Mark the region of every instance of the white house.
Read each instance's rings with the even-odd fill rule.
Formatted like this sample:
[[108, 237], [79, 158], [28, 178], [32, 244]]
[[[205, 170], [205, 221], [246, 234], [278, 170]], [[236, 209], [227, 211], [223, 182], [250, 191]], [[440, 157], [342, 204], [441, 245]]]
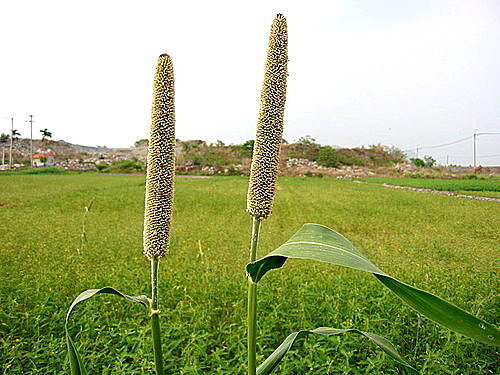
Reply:
[[32, 156], [33, 164], [36, 167], [49, 166], [53, 166], [55, 163], [55, 159], [56, 155], [51, 152], [51, 150], [39, 150], [37, 153]]

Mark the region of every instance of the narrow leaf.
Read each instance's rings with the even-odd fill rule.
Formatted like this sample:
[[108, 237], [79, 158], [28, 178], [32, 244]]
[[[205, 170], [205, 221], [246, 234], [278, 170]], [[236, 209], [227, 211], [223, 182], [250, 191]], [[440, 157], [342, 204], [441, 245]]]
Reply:
[[281, 361], [291, 348], [295, 341], [310, 334], [315, 334], [327, 336], [339, 335], [345, 333], [356, 333], [364, 336], [369, 339], [381, 348], [386, 353], [412, 373], [417, 374], [418, 372], [403, 359], [389, 341], [382, 337], [368, 332], [364, 332], [354, 329], [337, 329], [325, 327], [321, 327], [313, 330], [306, 330], [292, 333], [281, 344], [257, 369], [257, 375], [265, 375], [270, 374]]
[[97, 294], [113, 294], [124, 298], [132, 302], [140, 303], [149, 310], [149, 301], [148, 297], [142, 295], [140, 296], [131, 296], [124, 294], [113, 288], [109, 287], [98, 289], [90, 289], [83, 292], [73, 301], [69, 308], [66, 316], [65, 325], [66, 338], [70, 363], [71, 371], [72, 375], [86, 375], [87, 373], [77, 350], [76, 346], [69, 333], [68, 324], [70, 316], [74, 308], [77, 304], [90, 298]]
[[427, 292], [412, 287], [393, 278], [382, 271], [372, 263], [362, 254], [344, 237], [338, 233], [324, 226], [316, 224], [306, 224], [284, 244], [266, 256], [247, 265], [247, 270], [253, 281], [258, 282], [269, 270], [283, 266], [288, 258], [313, 260], [330, 263], [372, 273], [388, 288], [417, 311], [447, 328], [483, 343], [496, 346], [500, 345], [500, 332], [493, 326], [481, 320], [453, 305]]

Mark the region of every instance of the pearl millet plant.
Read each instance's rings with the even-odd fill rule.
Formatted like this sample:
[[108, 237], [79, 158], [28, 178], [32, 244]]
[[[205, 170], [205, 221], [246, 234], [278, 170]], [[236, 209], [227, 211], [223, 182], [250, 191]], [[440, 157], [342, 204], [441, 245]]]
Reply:
[[158, 59], [154, 83], [151, 126], [147, 162], [144, 231], [144, 254], [151, 262], [151, 274], [152, 296], [150, 303], [154, 350], [156, 370], [158, 375], [163, 375], [163, 365], [158, 304], [158, 275], [159, 259], [168, 254], [169, 241], [173, 204], [174, 176], [175, 172], [175, 121], [173, 65], [170, 56], [163, 53]]
[[[261, 99], [257, 130], [253, 153], [247, 198], [247, 210], [253, 217], [252, 233], [249, 260], [253, 263], [256, 259], [256, 253], [259, 237], [261, 221], [271, 214], [276, 181], [278, 173], [280, 148], [282, 141], [284, 109], [286, 97], [286, 88], [288, 53], [287, 55], [288, 39], [286, 18], [279, 13], [273, 20], [270, 34]], [[257, 305], [257, 284], [248, 276], [248, 333], [247, 340], [248, 362], [248, 375], [256, 375], [256, 345]]]
[[160, 259], [168, 254], [173, 205], [175, 162], [175, 121], [173, 65], [170, 56], [164, 53], [158, 57], [154, 82], [150, 135], [147, 162], [144, 225], [144, 253], [151, 263], [151, 298], [143, 295], [139, 296], [130, 296], [110, 287], [98, 289], [89, 289], [81, 293], [72, 303], [67, 313], [65, 327], [68, 351], [72, 375], [86, 375], [85, 366], [70, 335], [68, 328], [69, 317], [77, 304], [100, 293], [112, 294], [146, 306], [151, 318], [156, 375], [164, 375], [159, 318], [160, 313], [158, 299], [158, 273]]
[[286, 19], [283, 15], [278, 14], [272, 24], [268, 47], [263, 86], [261, 93], [261, 100], [256, 137], [254, 146], [247, 200], [247, 211], [253, 216], [261, 220], [267, 218], [271, 213], [276, 181], [278, 173], [280, 148], [282, 141], [284, 109], [286, 97], [287, 66], [288, 58], [287, 49], [288, 39]]
[[147, 160], [147, 169], [145, 203], [144, 232], [144, 255], [151, 260], [163, 258], [168, 253], [172, 214], [175, 165], [175, 120], [173, 67], [171, 57], [163, 53], [158, 60], [154, 82], [154, 86], [149, 144]]

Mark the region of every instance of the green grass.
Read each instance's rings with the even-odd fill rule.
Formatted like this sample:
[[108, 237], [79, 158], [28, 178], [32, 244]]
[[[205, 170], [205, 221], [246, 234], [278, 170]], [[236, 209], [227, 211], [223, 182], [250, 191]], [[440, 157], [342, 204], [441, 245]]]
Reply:
[[[142, 231], [144, 188], [144, 175], [16, 175], [4, 174], [0, 176], [0, 308], [0, 374], [69, 374], [63, 330], [65, 313], [70, 303], [83, 289], [112, 286], [127, 294], [149, 294], [149, 264], [142, 254]], [[273, 215], [264, 222], [259, 257], [281, 244], [305, 222], [319, 222], [344, 234], [375, 264], [398, 279], [434, 293], [494, 324], [499, 322], [495, 261], [498, 257], [498, 203], [467, 200], [329, 179], [281, 178], [279, 184]], [[251, 217], [244, 212], [247, 181], [243, 176], [203, 179], [177, 178], [171, 253], [160, 265], [161, 318], [166, 372], [176, 374], [242, 374], [246, 364], [246, 281], [244, 269], [248, 255]], [[362, 329], [388, 337], [406, 359], [425, 374], [484, 374], [497, 372], [498, 358], [494, 349], [454, 334], [422, 317], [403, 304], [369, 274], [318, 263], [291, 261], [282, 269], [270, 272], [259, 285], [259, 363], [291, 332], [321, 326]], [[139, 306], [105, 294], [76, 307], [70, 328], [82, 352], [90, 374], [152, 374], [153, 364], [149, 320]], [[296, 345], [275, 374], [398, 374], [390, 358], [356, 335], [331, 338], [309, 338]], [[78, 253], [84, 206], [95, 196], [94, 206], [87, 219], [88, 244]]]
[[10, 170], [0, 172], [0, 176], [7, 174], [66, 174], [71, 173], [68, 171], [60, 168], [54, 167], [39, 167], [35, 168], [25, 168], [14, 170]]
[[418, 188], [432, 189], [436, 190], [456, 192], [457, 193], [491, 197], [498, 198], [500, 193], [500, 177], [490, 178], [466, 179], [436, 179], [414, 178], [382, 177], [370, 177], [362, 179], [367, 182], [378, 183], [383, 183], [391, 185], [406, 186]]

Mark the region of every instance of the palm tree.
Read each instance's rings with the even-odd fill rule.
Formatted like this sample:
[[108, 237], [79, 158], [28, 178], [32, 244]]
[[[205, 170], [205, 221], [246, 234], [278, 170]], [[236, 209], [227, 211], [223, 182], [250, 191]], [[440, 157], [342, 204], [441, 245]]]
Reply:
[[48, 129], [46, 128], [42, 130], [39, 131], [42, 133], [42, 141], [48, 140], [47, 139], [52, 137], [52, 133], [48, 131]]

